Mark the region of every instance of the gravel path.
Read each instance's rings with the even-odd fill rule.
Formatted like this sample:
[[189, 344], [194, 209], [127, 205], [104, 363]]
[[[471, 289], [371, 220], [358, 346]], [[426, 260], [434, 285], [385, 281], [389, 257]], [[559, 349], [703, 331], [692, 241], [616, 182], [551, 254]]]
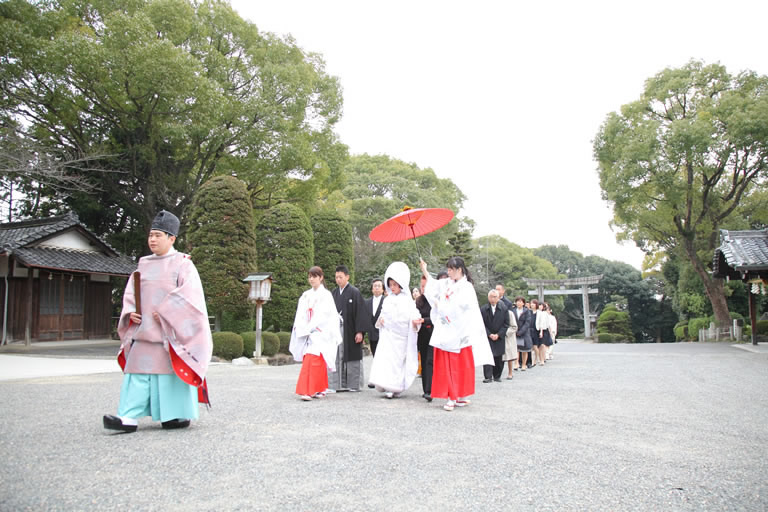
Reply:
[[366, 510], [379, 511], [462, 510], [767, 510], [768, 498], [768, 350], [746, 351], [724, 343], [609, 345], [559, 343], [552, 363], [514, 376], [514, 380], [484, 385], [481, 371], [477, 371], [477, 391], [469, 407], [443, 412], [442, 401], [424, 402], [419, 379], [401, 399], [386, 400], [373, 391], [341, 393], [305, 404], [292, 395], [300, 367], [212, 366], [209, 377], [213, 407], [187, 430], [165, 431], [146, 418], [135, 434], [110, 434], [101, 427], [101, 416], [116, 410], [121, 380], [120, 373], [0, 381], [0, 510]]

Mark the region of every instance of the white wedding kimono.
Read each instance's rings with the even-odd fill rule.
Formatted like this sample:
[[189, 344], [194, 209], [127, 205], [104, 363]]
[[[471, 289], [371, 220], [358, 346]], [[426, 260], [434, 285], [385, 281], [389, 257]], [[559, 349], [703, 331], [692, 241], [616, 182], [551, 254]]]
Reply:
[[400, 393], [408, 389], [416, 377], [418, 370], [417, 328], [412, 324], [413, 320], [422, 318], [409, 291], [410, 272], [403, 262], [394, 262], [389, 266], [385, 275], [385, 283], [392, 279], [401, 286], [401, 292], [395, 296], [387, 285], [388, 295], [383, 304], [376, 326], [379, 330], [379, 340], [371, 371], [369, 382], [375, 385], [377, 389], [396, 393]]

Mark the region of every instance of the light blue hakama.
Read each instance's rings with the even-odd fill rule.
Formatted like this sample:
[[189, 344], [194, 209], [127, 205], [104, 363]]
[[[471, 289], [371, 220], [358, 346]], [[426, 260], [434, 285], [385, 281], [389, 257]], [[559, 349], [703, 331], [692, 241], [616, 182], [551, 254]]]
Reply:
[[123, 380], [118, 411], [118, 416], [136, 419], [146, 416], [151, 416], [153, 420], [163, 422], [175, 419], [195, 419], [199, 417], [198, 395], [197, 388], [185, 383], [174, 374], [140, 374], [126, 373]]

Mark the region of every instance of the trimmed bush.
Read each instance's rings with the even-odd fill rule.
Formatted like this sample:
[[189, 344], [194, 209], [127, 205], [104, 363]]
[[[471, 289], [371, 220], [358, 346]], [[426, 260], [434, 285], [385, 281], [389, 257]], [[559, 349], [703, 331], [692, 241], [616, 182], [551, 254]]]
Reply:
[[689, 339], [698, 340], [699, 332], [700, 329], [708, 329], [710, 322], [709, 318], [705, 317], [699, 317], [690, 319], [688, 325], [688, 331]]
[[617, 311], [615, 307], [611, 305], [605, 307], [603, 311], [598, 318], [597, 329], [598, 334], [602, 333], [621, 334], [625, 340], [633, 340], [633, 334], [631, 328], [631, 321], [628, 313], [623, 311]]
[[272, 357], [277, 353], [280, 346], [280, 340], [277, 334], [272, 332], [262, 332], [262, 355], [266, 357]]
[[756, 322], [755, 334], [760, 335], [768, 335], [768, 320], [761, 320]]
[[613, 335], [610, 333], [600, 333], [597, 335], [597, 339], [598, 343], [612, 343], [613, 341]]
[[253, 357], [253, 354], [255, 350], [255, 341], [256, 335], [255, 331], [246, 331], [246, 332], [239, 333], [243, 340], [243, 356], [249, 358]]
[[280, 341], [278, 353], [289, 354], [289, 348], [291, 333], [282, 331], [277, 333], [277, 335]]
[[231, 360], [242, 356], [243, 352], [243, 338], [235, 332], [221, 331], [212, 334], [213, 342], [213, 355], [226, 360]]
[[239, 333], [250, 331], [254, 328], [254, 323], [248, 312], [245, 312], [245, 317], [241, 316], [239, 317], [232, 312], [226, 311], [222, 313], [221, 322], [221, 330]]
[[679, 325], [674, 328], [674, 332], [676, 341], [682, 341], [688, 339], [688, 328], [687, 323], [684, 325]]
[[633, 338], [621, 333], [599, 333], [597, 336], [598, 343], [635, 343]]

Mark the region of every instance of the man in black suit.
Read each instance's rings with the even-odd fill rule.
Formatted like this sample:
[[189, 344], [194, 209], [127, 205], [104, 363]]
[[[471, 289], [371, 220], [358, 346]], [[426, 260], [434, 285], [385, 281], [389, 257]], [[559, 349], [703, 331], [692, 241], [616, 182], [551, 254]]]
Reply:
[[499, 300], [499, 294], [494, 288], [488, 292], [488, 303], [480, 307], [494, 361], [494, 365], [483, 365], [484, 379], [483, 383], [489, 383], [494, 381], [501, 382], [501, 376], [503, 369], [503, 357], [505, 350], [505, 344], [506, 332], [509, 326], [508, 308]]
[[362, 346], [364, 334], [371, 329], [370, 322], [371, 318], [365, 307], [365, 302], [359, 290], [349, 283], [349, 269], [344, 265], [336, 266], [335, 279], [338, 287], [331, 292], [342, 323], [341, 328], [343, 342], [339, 345], [336, 360], [336, 371], [328, 373], [329, 391], [359, 391], [363, 383]]
[[379, 338], [379, 329], [375, 327], [376, 322], [378, 319], [382, 309], [383, 302], [385, 298], [383, 281], [379, 278], [375, 278], [372, 282], [371, 290], [372, 292], [372, 297], [366, 300], [366, 309], [371, 315], [371, 329], [368, 333], [368, 337], [370, 344], [372, 355], [375, 355], [377, 345]]
[[502, 284], [497, 284], [495, 288], [499, 295], [499, 301], [505, 305], [510, 312], [515, 305], [505, 294], [505, 286]]

